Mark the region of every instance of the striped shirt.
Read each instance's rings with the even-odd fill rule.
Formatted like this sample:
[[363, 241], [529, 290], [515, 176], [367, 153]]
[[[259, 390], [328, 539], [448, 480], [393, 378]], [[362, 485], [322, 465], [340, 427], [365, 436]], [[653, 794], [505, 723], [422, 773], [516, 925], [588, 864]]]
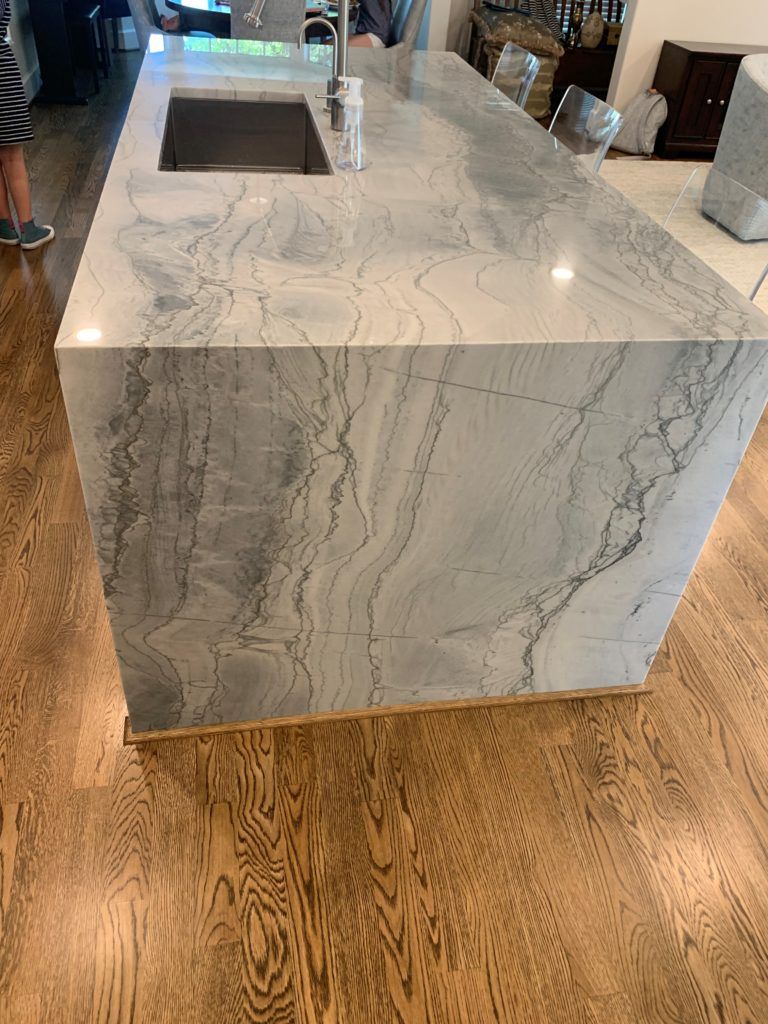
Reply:
[[563, 35], [560, 21], [556, 12], [554, 0], [519, 0], [517, 5], [521, 12], [531, 15], [532, 19], [546, 26], [557, 41], [562, 41]]
[[6, 38], [11, 15], [10, 0], [0, 0], [0, 145], [17, 144], [31, 140], [33, 136], [28, 105], [19, 69], [10, 46]]

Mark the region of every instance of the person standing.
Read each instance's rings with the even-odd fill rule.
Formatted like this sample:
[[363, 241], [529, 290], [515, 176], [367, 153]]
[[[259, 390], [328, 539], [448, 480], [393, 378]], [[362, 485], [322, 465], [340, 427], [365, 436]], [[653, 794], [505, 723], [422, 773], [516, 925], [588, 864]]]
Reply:
[[[55, 236], [53, 227], [36, 225], [32, 216], [29, 180], [24, 159], [23, 144], [33, 138], [28, 106], [19, 69], [7, 38], [11, 13], [9, 0], [0, 0], [0, 245], [20, 245], [24, 249], [35, 249], [49, 242]], [[10, 204], [12, 198], [18, 220], [18, 230], [13, 220]]]
[[355, 30], [349, 37], [349, 46], [380, 48], [388, 46], [391, 27], [392, 11], [392, 0], [360, 0]]

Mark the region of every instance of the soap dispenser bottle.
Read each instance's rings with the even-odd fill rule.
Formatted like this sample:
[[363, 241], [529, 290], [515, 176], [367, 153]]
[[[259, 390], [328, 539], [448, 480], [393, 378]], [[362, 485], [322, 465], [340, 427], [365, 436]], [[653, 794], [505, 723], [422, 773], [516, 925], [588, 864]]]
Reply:
[[364, 103], [362, 95], [363, 79], [356, 77], [344, 77], [343, 83], [347, 91], [344, 101], [344, 129], [341, 135], [337, 160], [337, 165], [340, 169], [361, 171], [366, 165], [363, 131], [363, 121]]

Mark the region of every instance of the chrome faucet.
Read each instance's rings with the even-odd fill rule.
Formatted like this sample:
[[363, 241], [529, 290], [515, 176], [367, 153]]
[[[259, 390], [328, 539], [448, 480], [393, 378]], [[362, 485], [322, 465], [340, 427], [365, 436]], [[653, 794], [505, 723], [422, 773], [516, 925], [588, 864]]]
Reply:
[[323, 94], [316, 94], [316, 98], [327, 100], [327, 107], [331, 113], [331, 127], [338, 132], [344, 130], [344, 98], [347, 92], [340, 80], [348, 76], [348, 41], [349, 19], [349, 0], [339, 0], [338, 11], [338, 22], [340, 34], [328, 19], [320, 17], [313, 17], [304, 21], [300, 28], [297, 44], [299, 48], [303, 45], [305, 30], [313, 24], [321, 24], [329, 30], [333, 38], [333, 77], [328, 83], [327, 92]]

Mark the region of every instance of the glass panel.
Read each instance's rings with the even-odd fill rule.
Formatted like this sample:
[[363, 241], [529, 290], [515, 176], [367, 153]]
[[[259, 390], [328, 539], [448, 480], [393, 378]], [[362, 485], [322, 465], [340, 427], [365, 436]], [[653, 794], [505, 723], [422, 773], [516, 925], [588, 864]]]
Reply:
[[[625, 21], [626, 4], [621, 0], [594, 0], [590, 9], [599, 11], [606, 21], [617, 21], [621, 22]], [[563, 28], [563, 33], [566, 37], [570, 24], [573, 0], [555, 0], [556, 15]], [[585, 6], [585, 15], [592, 12]]]
[[504, 47], [493, 74], [492, 83], [505, 95], [519, 106], [524, 107], [540, 66], [540, 62], [533, 54], [509, 41]]
[[717, 266], [724, 277], [753, 300], [768, 274], [768, 199], [757, 194], [709, 165], [702, 165], [692, 171], [664, 221], [664, 227], [703, 260]]
[[569, 86], [553, 118], [549, 131], [555, 138], [583, 160], [593, 171], [598, 172], [603, 159], [622, 124], [622, 118], [617, 110], [576, 86]]

